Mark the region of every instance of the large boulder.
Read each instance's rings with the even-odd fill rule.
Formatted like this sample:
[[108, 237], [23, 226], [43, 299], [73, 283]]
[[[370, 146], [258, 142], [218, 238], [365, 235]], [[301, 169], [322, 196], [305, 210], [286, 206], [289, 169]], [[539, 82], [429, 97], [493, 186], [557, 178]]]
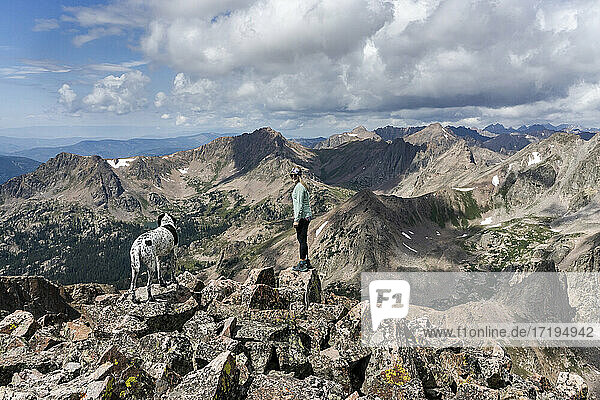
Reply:
[[83, 341], [88, 339], [92, 333], [92, 329], [83, 317], [75, 320], [67, 322], [64, 326], [62, 331], [62, 335], [66, 338], [72, 341], [77, 342]]
[[407, 398], [416, 400], [425, 399], [425, 392], [414, 361], [415, 357], [415, 348], [401, 348], [397, 349], [377, 348], [372, 348], [370, 356], [364, 360], [364, 368], [359, 375], [365, 379], [362, 388], [362, 392], [385, 398]]
[[39, 327], [40, 327], [31, 313], [23, 310], [17, 310], [0, 321], [0, 333], [29, 339]]
[[140, 304], [116, 295], [110, 295], [100, 302], [96, 300], [95, 304], [82, 306], [95, 334], [101, 337], [107, 337], [120, 332], [128, 332], [140, 337], [157, 332], [168, 332], [180, 330], [187, 321], [193, 317], [199, 306], [193, 297], [182, 303], [166, 301], [146, 302]]
[[249, 274], [243, 286], [248, 286], [260, 284], [269, 285], [267, 286], [276, 287], [277, 285], [277, 281], [275, 276], [274, 267], [266, 267], [262, 268], [258, 268], [250, 270]]
[[236, 365], [235, 359], [229, 350], [218, 355], [218, 356], [202, 369], [191, 372], [184, 377], [181, 382], [170, 392], [166, 398], [170, 400], [192, 400], [200, 399], [223, 400], [237, 400], [241, 396], [239, 384], [239, 371]]
[[287, 291], [282, 291], [289, 296], [289, 302], [299, 301], [304, 303], [307, 306], [312, 303], [320, 303], [322, 300], [322, 294], [321, 281], [318, 274], [314, 268], [306, 272], [298, 272], [290, 268], [280, 272], [279, 277], [279, 287], [290, 289]]
[[94, 283], [80, 283], [76, 284], [70, 285], [64, 287], [65, 298], [72, 304], [93, 304], [96, 297], [101, 295], [118, 293], [116, 289], [113, 285]]
[[497, 390], [471, 383], [463, 383], [458, 386], [456, 396], [457, 399], [484, 400], [499, 400], [499, 394]]
[[244, 286], [241, 292], [241, 304], [246, 306], [250, 309], [255, 309], [268, 310], [284, 308], [285, 304], [281, 298], [277, 289], [265, 284], [255, 284], [257, 285]]
[[147, 372], [157, 380], [165, 370], [172, 371], [181, 376], [185, 375], [193, 370], [193, 363], [194, 351], [188, 338], [183, 334], [176, 332], [158, 332], [144, 336], [140, 340], [140, 352], [139, 356], [143, 361], [142, 365]]
[[201, 297], [200, 306], [204, 308], [208, 307], [212, 302], [221, 301], [235, 292], [241, 290], [241, 283], [228, 279], [219, 279], [217, 280], [212, 280], [202, 289], [200, 297]]
[[197, 276], [188, 271], [184, 271], [183, 273], [179, 274], [176, 278], [177, 283], [181, 286], [185, 287], [189, 290], [194, 293], [200, 293], [204, 287], [203, 281]]
[[[157, 284], [152, 284], [151, 289], [152, 295], [156, 301], [160, 301], [172, 303], [182, 303], [188, 300], [193, 294], [187, 287], [175, 283], [164, 287]], [[136, 301], [142, 302], [146, 302], [148, 298], [147, 286], [137, 287], [135, 294]]]
[[65, 315], [70, 319], [79, 317], [79, 314], [74, 308], [69, 305], [65, 299], [61, 288], [42, 277], [34, 276], [0, 276], [0, 310], [5, 310], [12, 312], [19, 310], [29, 311], [36, 319], [48, 314], [57, 314], [61, 313]]
[[341, 386], [333, 382], [313, 376], [310, 376], [302, 380], [287, 375], [275, 374], [264, 375], [260, 374], [255, 377], [249, 389], [247, 399], [252, 400], [282, 399], [289, 400], [346, 400], [347, 394]]
[[576, 374], [568, 372], [560, 372], [557, 378], [557, 380], [555, 392], [562, 398], [570, 400], [573, 399], [588, 399], [588, 387], [582, 377]]

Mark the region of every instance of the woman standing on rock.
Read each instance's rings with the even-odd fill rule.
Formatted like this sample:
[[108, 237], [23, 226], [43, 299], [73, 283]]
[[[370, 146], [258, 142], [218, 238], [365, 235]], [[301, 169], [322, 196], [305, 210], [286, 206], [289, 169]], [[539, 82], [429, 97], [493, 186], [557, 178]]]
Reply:
[[294, 180], [295, 184], [292, 195], [294, 216], [294, 226], [296, 230], [299, 246], [300, 260], [298, 264], [293, 267], [293, 270], [303, 272], [312, 267], [308, 258], [308, 251], [307, 236], [309, 223], [312, 217], [309, 201], [309, 193], [301, 178], [301, 170], [295, 166], [290, 173], [290, 177]]

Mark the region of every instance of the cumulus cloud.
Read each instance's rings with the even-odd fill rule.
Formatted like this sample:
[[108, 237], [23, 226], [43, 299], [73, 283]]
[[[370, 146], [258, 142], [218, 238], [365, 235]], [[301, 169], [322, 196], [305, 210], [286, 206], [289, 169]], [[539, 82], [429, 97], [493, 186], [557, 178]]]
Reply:
[[163, 92], [159, 92], [155, 95], [154, 105], [158, 108], [162, 107], [167, 99], [167, 95]]
[[185, 116], [181, 114], [179, 114], [176, 116], [176, 120], [175, 122], [177, 126], [186, 124], [186, 123], [188, 120], [189, 119]]
[[144, 87], [151, 80], [140, 71], [133, 71], [118, 76], [109, 75], [95, 84], [92, 92], [83, 98], [83, 103], [87, 110], [94, 112], [105, 111], [123, 114], [138, 110], [146, 106], [147, 100], [143, 95]]
[[59, 103], [64, 105], [68, 110], [73, 110], [74, 103], [77, 97], [76, 93], [73, 90], [70, 85], [65, 83], [58, 91], [59, 95]]
[[69, 111], [102, 112], [108, 112], [120, 115], [143, 109], [147, 103], [144, 90], [150, 79], [139, 71], [131, 71], [118, 76], [109, 75], [95, 83], [93, 90], [79, 101], [77, 95], [71, 87], [67, 84], [63, 84], [58, 91], [59, 95], [59, 103], [63, 104]]
[[171, 90], [155, 95], [154, 105], [187, 119], [182, 123], [203, 123], [217, 121], [232, 126], [275, 120], [283, 127], [305, 127], [315, 123], [332, 125], [357, 121], [423, 121], [434, 120], [484, 124], [502, 118], [507, 122], [515, 119], [563, 121], [572, 118], [598, 121], [597, 113], [598, 101], [600, 42], [590, 39], [600, 36], [600, 3], [592, 0], [525, 2], [518, 0], [476, 1], [450, 0], [349, 0], [342, 3], [336, 0], [210, 0], [199, 2], [191, 0], [161, 1], [120, 0], [106, 6], [67, 8], [63, 19], [77, 23], [85, 32], [75, 39], [80, 45], [106, 34], [122, 34], [133, 29], [140, 31], [140, 49], [149, 60], [170, 66], [176, 72]]

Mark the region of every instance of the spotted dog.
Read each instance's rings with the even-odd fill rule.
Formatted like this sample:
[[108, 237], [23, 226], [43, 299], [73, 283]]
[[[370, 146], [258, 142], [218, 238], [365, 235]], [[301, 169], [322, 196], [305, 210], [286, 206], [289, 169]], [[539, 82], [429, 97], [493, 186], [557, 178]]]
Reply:
[[147, 266], [148, 276], [147, 285], [148, 301], [154, 301], [153, 297], [151, 293], [151, 281], [154, 274], [156, 273], [160, 286], [165, 286], [165, 282], [161, 274], [161, 262], [167, 258], [171, 258], [175, 264], [175, 247], [178, 243], [178, 236], [175, 227], [175, 221], [173, 217], [168, 214], [164, 213], [158, 217], [158, 228], [144, 233], [134, 241], [130, 251], [132, 274], [132, 279], [130, 288], [130, 292], [134, 301], [136, 301], [135, 292], [137, 279], [142, 265]]

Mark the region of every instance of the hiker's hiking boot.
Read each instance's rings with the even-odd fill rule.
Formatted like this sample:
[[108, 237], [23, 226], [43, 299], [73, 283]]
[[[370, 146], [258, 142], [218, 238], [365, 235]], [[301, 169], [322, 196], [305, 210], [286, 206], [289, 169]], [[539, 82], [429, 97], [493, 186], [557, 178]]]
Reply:
[[306, 265], [308, 269], [310, 269], [314, 268], [311, 264], [310, 260], [308, 258], [306, 261]]
[[303, 260], [293, 267], [293, 270], [299, 272], [304, 272], [308, 271], [307, 262]]

